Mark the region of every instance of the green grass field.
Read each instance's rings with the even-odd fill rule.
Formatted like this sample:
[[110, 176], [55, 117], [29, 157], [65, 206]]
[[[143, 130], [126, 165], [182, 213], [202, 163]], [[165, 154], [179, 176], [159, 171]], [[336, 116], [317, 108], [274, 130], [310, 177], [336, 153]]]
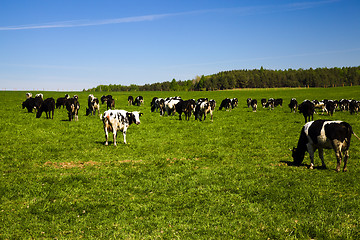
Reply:
[[[143, 112], [140, 125], [131, 125], [127, 134], [127, 145], [122, 144], [122, 134], [118, 134], [118, 146], [114, 147], [111, 142], [106, 147], [102, 121], [96, 116], [85, 116], [88, 92], [78, 92], [81, 108], [78, 122], [68, 122], [66, 109], [55, 110], [54, 120], [44, 118], [45, 114], [39, 119], [20, 107], [25, 98], [25, 92], [0, 92], [2, 106], [0, 110], [1, 123], [0, 180], [0, 239], [236, 239], [360, 239], [360, 203], [360, 140], [352, 139], [348, 168], [348, 172], [335, 172], [336, 158], [332, 150], [325, 150], [325, 159], [328, 169], [307, 169], [310, 161], [307, 153], [303, 166], [297, 167], [287, 165], [292, 160], [289, 148], [296, 146], [304, 120], [303, 115], [291, 113], [287, 105], [293, 96], [300, 102], [306, 99], [330, 99], [353, 98], [360, 100], [360, 87], [351, 87], [320, 89], [268, 89], [204, 92], [113, 92], [117, 109]], [[163, 116], [150, 112], [150, 102], [153, 96], [166, 97], [179, 95], [184, 99], [206, 97], [215, 99], [218, 107], [223, 99], [237, 97], [240, 105], [230, 112], [215, 110], [213, 123], [209, 118], [202, 122], [194, 120], [193, 115], [190, 121], [179, 121], [177, 116]], [[254, 114], [245, 104], [248, 98], [284, 98], [284, 105], [272, 111], [261, 108]], [[351, 115], [347, 112], [336, 112], [333, 116], [315, 115], [313, 119], [330, 119], [346, 121], [352, 125], [354, 132], [360, 135], [360, 115]], [[144, 106], [127, 106], [127, 95], [142, 95], [146, 101]], [[64, 92], [43, 92], [44, 97], [64, 97]], [[315, 166], [321, 166], [321, 162], [316, 153]], [[101, 114], [106, 110], [106, 106], [101, 105]], [[105, 93], [93, 93], [98, 98]]]

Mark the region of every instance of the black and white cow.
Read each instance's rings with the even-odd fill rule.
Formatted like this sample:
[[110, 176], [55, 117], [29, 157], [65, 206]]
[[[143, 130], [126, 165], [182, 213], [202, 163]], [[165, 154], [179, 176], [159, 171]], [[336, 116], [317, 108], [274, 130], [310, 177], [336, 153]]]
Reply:
[[80, 107], [79, 100], [78, 102], [78, 98], [76, 95], [72, 98], [67, 99], [65, 105], [68, 112], [69, 121], [76, 120], [74, 121], [78, 121], [78, 114]]
[[282, 107], [283, 101], [283, 99], [282, 98], [278, 98], [274, 100], [274, 107], [280, 106], [281, 107]]
[[41, 94], [36, 94], [34, 100], [34, 107], [35, 111], [37, 111], [41, 108], [40, 107], [44, 100], [43, 99], [43, 94], [39, 93]]
[[333, 116], [333, 114], [335, 111], [336, 105], [335, 101], [331, 100], [328, 100], [325, 105], [325, 110], [327, 111], [328, 115], [329, 115]]
[[104, 126], [105, 136], [106, 140], [105, 145], [108, 145], [108, 138], [109, 132], [113, 132], [113, 142], [115, 147], [116, 145], [116, 141], [117, 131], [122, 131], [123, 133], [124, 140], [124, 144], [126, 144], [126, 133], [129, 126], [133, 123], [134, 123], [139, 126], [140, 122], [140, 116], [142, 116], [142, 113], [136, 111], [132, 112], [128, 112], [125, 110], [108, 110], [106, 111], [105, 111], [102, 117], [103, 122]]
[[157, 110], [156, 102], [158, 99], [158, 97], [153, 97], [153, 98], [150, 104], [151, 108], [151, 112], [155, 112], [153, 111]]
[[266, 104], [265, 103], [265, 107], [269, 109], [270, 110], [274, 110], [275, 106], [275, 99], [273, 98], [269, 98]]
[[247, 100], [246, 100], [248, 108], [250, 108], [251, 104], [252, 98], [247, 98]]
[[195, 114], [195, 120], [199, 119], [201, 121], [206, 119], [208, 113], [210, 113], [211, 119], [212, 122], [213, 120], [213, 109], [211, 105], [208, 101], [201, 101], [203, 102], [199, 102], [196, 104], [195, 111], [194, 116]]
[[299, 112], [302, 113], [305, 119], [305, 123], [311, 120], [313, 120], [313, 115], [315, 110], [315, 106], [312, 102], [308, 100], [304, 100], [298, 107]]
[[231, 98], [231, 107], [234, 108], [238, 106], [238, 99], [237, 98], [233, 98], [232, 100]]
[[29, 98], [27, 98], [22, 104], [22, 109], [26, 108], [27, 109], [29, 113], [33, 113], [32, 112], [35, 107], [35, 99], [31, 97]]
[[263, 107], [264, 108], [265, 108], [267, 103], [267, 99], [266, 98], [262, 98], [261, 100], [261, 104]]
[[139, 106], [144, 104], [144, 100], [142, 96], [137, 96], [134, 101], [133, 104], [134, 105]]
[[105, 101], [106, 102], [107, 102], [109, 98], [110, 99], [113, 99], [112, 95], [103, 95], [100, 99], [103, 105]]
[[174, 98], [170, 98], [165, 101], [165, 109], [169, 117], [169, 115], [171, 115], [175, 114], [176, 110], [175, 105], [176, 107], [176, 104], [180, 102], [181, 101], [182, 101], [181, 97], [180, 99]]
[[231, 103], [232, 103], [231, 99], [227, 98], [226, 98], [223, 100], [222, 101], [220, 105], [219, 110], [222, 110], [222, 108], [225, 108], [226, 111], [231, 110]]
[[295, 113], [296, 112], [298, 107], [298, 103], [296, 99], [297, 98], [292, 98], [290, 101], [290, 103], [288, 105], [290, 109], [290, 111]]
[[254, 113], [255, 112], [257, 111], [257, 100], [256, 99], [252, 99], [250, 104]]
[[181, 100], [175, 105], [176, 111], [179, 115], [179, 120], [182, 120], [181, 116], [183, 112], [185, 115], [185, 119], [188, 120], [189, 120], [193, 111], [195, 107], [195, 100], [192, 99], [184, 101], [182, 100]]
[[[44, 100], [41, 104], [36, 114], [36, 118], [40, 118], [43, 112], [47, 113], [46, 114], [46, 118], [48, 119], [49, 118], [53, 119], [54, 115], [55, 105], [55, 101], [52, 97]], [[53, 113], [52, 114], [52, 115], [49, 114]]]
[[342, 159], [344, 162], [343, 172], [347, 170], [347, 162], [349, 155], [349, 149], [351, 137], [352, 133], [358, 138], [354, 133], [351, 126], [347, 123], [342, 121], [318, 120], [315, 121], [307, 122], [303, 127], [301, 131], [299, 140], [296, 148], [294, 147], [292, 151], [292, 155], [295, 165], [299, 165], [303, 162], [306, 150], [309, 153], [311, 161], [310, 169], [313, 169], [314, 163], [314, 153], [318, 148], [319, 152], [319, 156], [322, 162], [322, 167], [326, 168], [323, 155], [323, 149], [334, 149], [337, 160], [337, 164], [336, 171], [340, 171], [340, 166]]
[[93, 96], [95, 95], [91, 94], [88, 97], [88, 108], [86, 108], [86, 116], [91, 115], [89, 114], [93, 115], [97, 114], [96, 113], [97, 110], [99, 116], [100, 114], [100, 108], [99, 99]]
[[355, 100], [350, 100], [349, 103], [349, 108], [348, 106], [350, 114], [357, 114], [359, 110], [359, 106], [360, 106], [359, 102]]
[[68, 94], [65, 94], [65, 97], [63, 97], [57, 98], [56, 103], [56, 108], [59, 109], [61, 108], [61, 105], [64, 109], [66, 100], [70, 98]]
[[133, 105], [134, 100], [133, 96], [128, 96], [128, 105]]

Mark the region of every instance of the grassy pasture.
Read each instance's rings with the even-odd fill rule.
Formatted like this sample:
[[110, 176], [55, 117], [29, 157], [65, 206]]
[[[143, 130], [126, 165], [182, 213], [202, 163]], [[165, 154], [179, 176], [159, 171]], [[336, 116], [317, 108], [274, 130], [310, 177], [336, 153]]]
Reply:
[[[300, 102], [305, 99], [330, 99], [353, 98], [360, 100], [360, 86], [322, 89], [267, 89], [206, 92], [113, 92], [117, 109], [139, 110], [144, 113], [139, 126], [131, 125], [127, 135], [128, 145], [122, 144], [122, 134], [118, 135], [118, 146], [104, 146], [104, 134], [100, 117], [85, 116], [88, 93], [78, 92], [81, 108], [78, 122], [68, 122], [66, 109], [55, 110], [54, 120], [45, 118], [45, 112], [40, 119], [20, 107], [25, 98], [25, 92], [1, 92], [0, 125], [0, 171], [0, 239], [155, 239], [360, 239], [360, 203], [360, 141], [353, 137], [347, 173], [335, 173], [336, 159], [331, 149], [324, 152], [327, 169], [306, 169], [310, 162], [308, 154], [300, 167], [288, 166], [287, 162], [292, 161], [289, 149], [296, 145], [304, 119], [302, 115], [291, 113], [287, 105], [293, 96]], [[225, 97], [239, 98], [239, 106], [231, 111], [214, 111], [214, 121], [178, 120], [178, 116], [162, 116], [150, 112], [150, 102], [153, 96], [165, 97], [179, 95], [184, 99], [206, 97], [215, 99], [218, 107]], [[260, 108], [255, 114], [245, 105], [248, 97], [257, 99], [273, 97], [284, 99], [284, 105], [272, 111]], [[314, 115], [314, 119], [330, 119], [348, 121], [355, 132], [360, 135], [360, 116], [337, 111], [333, 116]], [[143, 95], [146, 106], [127, 106], [127, 95]], [[62, 98], [65, 93], [57, 92], [43, 92], [44, 97]], [[321, 162], [316, 153], [315, 166], [321, 166]], [[103, 93], [94, 93], [99, 99]], [[107, 107], [101, 106], [101, 114]]]

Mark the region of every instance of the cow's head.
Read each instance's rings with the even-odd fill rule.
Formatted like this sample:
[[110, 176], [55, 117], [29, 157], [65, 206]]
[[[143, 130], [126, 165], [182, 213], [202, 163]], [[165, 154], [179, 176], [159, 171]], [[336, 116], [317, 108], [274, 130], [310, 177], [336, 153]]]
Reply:
[[138, 125], [140, 124], [140, 117], [144, 114], [136, 111], [133, 112], [127, 112], [127, 117], [129, 120], [129, 124], [130, 124], [134, 123]]
[[292, 155], [294, 162], [295, 165], [299, 166], [303, 161], [305, 155], [305, 151], [300, 151], [296, 148], [295, 147], [290, 151], [292, 151]]

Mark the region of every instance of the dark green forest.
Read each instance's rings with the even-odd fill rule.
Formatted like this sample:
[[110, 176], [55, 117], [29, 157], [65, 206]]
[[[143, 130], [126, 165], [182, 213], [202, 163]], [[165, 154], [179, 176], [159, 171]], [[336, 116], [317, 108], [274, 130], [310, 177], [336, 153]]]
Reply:
[[83, 91], [201, 91], [222, 90], [240, 88], [259, 88], [300, 87], [328, 87], [345, 86], [360, 85], [360, 66], [355, 67], [329, 68], [304, 69], [270, 70], [264, 68], [249, 70], [239, 70], [225, 71], [206, 76], [198, 76], [190, 80], [176, 80], [147, 84], [141, 86], [133, 84], [126, 86], [114, 84], [106, 85], [102, 85]]

